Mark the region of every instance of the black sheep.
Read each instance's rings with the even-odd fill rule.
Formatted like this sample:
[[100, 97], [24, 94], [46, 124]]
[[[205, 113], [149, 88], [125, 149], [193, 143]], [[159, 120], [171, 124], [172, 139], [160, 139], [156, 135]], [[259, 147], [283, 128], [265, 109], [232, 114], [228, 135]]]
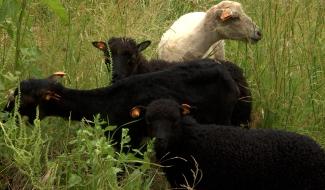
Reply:
[[[143, 56], [141, 52], [147, 48], [151, 43], [150, 41], [144, 41], [138, 44], [137, 44], [135, 40], [131, 38], [118, 38], [112, 37], [114, 38], [109, 39], [107, 43], [100, 41], [91, 42], [95, 47], [103, 51], [106, 65], [113, 64], [113, 82], [133, 75], [151, 72], [161, 70], [172, 66], [181, 63], [179, 62], [170, 62], [162, 60], [156, 60], [154, 59], [149, 61]], [[222, 60], [216, 60], [216, 64], [217, 63], [221, 64], [226, 67], [230, 74], [237, 84], [240, 94], [238, 102], [235, 106], [231, 121], [233, 125], [242, 125], [247, 127], [250, 121], [251, 112], [252, 108], [252, 102], [251, 93], [249, 89], [248, 84], [245, 77], [244, 77], [242, 69], [235, 64], [231, 62]]]
[[[120, 126], [132, 120], [129, 116], [129, 109], [140, 104], [146, 105], [155, 99], [164, 98], [171, 98], [181, 102], [187, 102], [196, 106], [198, 111], [193, 114], [196, 119], [203, 123], [207, 123], [230, 124], [231, 113], [238, 98], [238, 89], [228, 72], [225, 72], [223, 67], [210, 60], [200, 60], [185, 64], [181, 64], [162, 71], [133, 76], [119, 81], [108, 87], [89, 90], [81, 90], [66, 88], [51, 77], [46, 79], [35, 79], [25, 80], [20, 83], [20, 93], [21, 91], [19, 112], [29, 117], [30, 122], [34, 121], [37, 105], [39, 108], [39, 115], [41, 119], [47, 116], [58, 116], [75, 120], [80, 120], [84, 117], [92, 121], [94, 114], [100, 114], [105, 120], [108, 116], [110, 124]], [[144, 122], [142, 121], [129, 125], [131, 138], [136, 144], [141, 141], [145, 130], [140, 128], [144, 126]], [[13, 109], [15, 102], [13, 97], [4, 110], [10, 111]], [[15, 94], [19, 94], [17, 88]]]
[[[155, 137], [155, 150], [157, 159], [161, 164], [169, 182], [173, 188], [179, 188], [184, 184], [196, 184], [194, 188], [209, 190], [295, 190], [325, 190], [325, 152], [315, 141], [306, 136], [284, 131], [265, 129], [255, 129], [247, 130], [240, 128], [215, 125], [214, 124], [204, 125], [198, 123], [190, 116], [186, 116], [190, 111], [190, 106], [185, 104], [180, 105], [173, 100], [165, 99], [152, 101], [146, 108], [142, 107], [136, 107], [131, 110], [132, 117], [141, 116], [141, 111], [145, 108], [145, 119], [147, 123], [148, 133], [151, 137]], [[193, 177], [193, 174], [196, 170], [195, 162], [197, 162], [199, 171], [196, 176], [196, 181]]]

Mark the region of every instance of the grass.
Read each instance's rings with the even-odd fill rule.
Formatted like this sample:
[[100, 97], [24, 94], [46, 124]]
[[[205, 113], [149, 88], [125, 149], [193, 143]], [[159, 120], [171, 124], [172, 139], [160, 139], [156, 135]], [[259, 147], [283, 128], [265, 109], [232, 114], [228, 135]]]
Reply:
[[[69, 76], [61, 81], [67, 86], [75, 88], [88, 89], [107, 85], [107, 73], [100, 52], [91, 46], [92, 41], [105, 40], [113, 36], [130, 36], [140, 41], [149, 39], [154, 43], [145, 51], [146, 56], [155, 58], [157, 45], [162, 34], [175, 19], [187, 12], [205, 10], [217, 1], [209, 0], [192, 0], [188, 1], [174, 0], [114, 0], [110, 1], [98, 0], [87, 0], [77, 1], [72, 0], [62, 2], [67, 12], [67, 19], [64, 21], [43, 4], [36, 1], [27, 1], [26, 7], [18, 6], [16, 13], [0, 22], [0, 97], [6, 97], [8, 90], [14, 88], [20, 80], [31, 77], [45, 77], [56, 71], [65, 71]], [[260, 27], [263, 33], [263, 40], [254, 45], [233, 41], [226, 41], [226, 57], [243, 68], [253, 91], [254, 105], [254, 126], [258, 128], [277, 128], [305, 134], [312, 137], [325, 147], [325, 92], [324, 83], [325, 79], [324, 12], [324, 4], [321, 0], [301, 1], [269, 0], [257, 1], [241, 0], [245, 10]], [[99, 127], [100, 120], [95, 118], [95, 127], [90, 127], [84, 122], [71, 122], [49, 117], [41, 122], [36, 120], [34, 126], [27, 126], [24, 122], [16, 123], [12, 122], [0, 123], [0, 189], [4, 188], [10, 183], [13, 189], [162, 189], [166, 187], [159, 171], [147, 164], [151, 153], [150, 146], [145, 160], [137, 160], [132, 153], [127, 154], [117, 153], [103, 136], [104, 130]], [[1, 107], [5, 106], [6, 98], [1, 98], [0, 103]], [[143, 166], [134, 166], [133, 162], [144, 162]], [[128, 171], [123, 176], [119, 175], [121, 170]]]

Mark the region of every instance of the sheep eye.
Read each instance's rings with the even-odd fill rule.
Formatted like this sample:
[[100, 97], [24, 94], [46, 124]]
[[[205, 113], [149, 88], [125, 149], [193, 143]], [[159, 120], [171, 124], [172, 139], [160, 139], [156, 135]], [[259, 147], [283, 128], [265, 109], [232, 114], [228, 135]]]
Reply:
[[240, 21], [240, 17], [232, 17], [229, 19], [225, 21], [227, 22], [233, 22]]

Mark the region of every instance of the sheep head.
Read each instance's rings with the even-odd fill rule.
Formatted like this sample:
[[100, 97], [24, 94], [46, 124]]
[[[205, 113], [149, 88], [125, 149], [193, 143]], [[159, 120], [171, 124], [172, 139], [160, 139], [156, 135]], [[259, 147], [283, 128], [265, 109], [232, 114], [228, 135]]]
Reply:
[[252, 20], [249, 16], [245, 14], [240, 3], [232, 1], [223, 1], [218, 4], [214, 6], [207, 11], [206, 23], [211, 29], [216, 31], [217, 34], [220, 39], [226, 39], [239, 40], [252, 43], [255, 43], [262, 39], [262, 35], [260, 30], [258, 27]]
[[151, 44], [151, 41], [144, 41], [138, 44], [133, 39], [129, 38], [116, 38], [112, 37], [114, 38], [109, 39], [107, 45], [105, 42], [99, 41], [92, 42], [93, 46], [104, 52], [105, 62], [106, 65], [112, 64], [113, 70], [113, 81], [121, 79], [127, 77], [132, 74], [132, 73], [137, 67], [140, 62], [144, 60], [144, 59], [141, 53], [144, 50]]
[[157, 142], [161, 146], [168, 146], [170, 140], [174, 139], [174, 135], [180, 134], [176, 132], [181, 130], [179, 123], [182, 117], [186, 115], [190, 114], [191, 107], [187, 104], [183, 104], [179, 105], [176, 101], [169, 99], [160, 99], [152, 102], [146, 107], [141, 106], [137, 106], [131, 109], [130, 114], [133, 118], [139, 117], [142, 115], [144, 115], [146, 122], [148, 126], [148, 133], [150, 137], [155, 137]]
[[66, 74], [62, 72], [57, 72], [45, 79], [33, 79], [25, 80], [21, 81], [18, 88], [8, 96], [8, 101], [3, 111], [10, 112], [14, 109], [17, 102], [15, 101], [19, 101], [19, 106], [18, 111], [21, 115], [28, 116], [30, 124], [32, 123], [36, 116], [36, 110], [39, 105], [39, 117], [41, 118], [45, 116], [45, 115], [42, 111], [41, 105], [45, 103], [51, 101], [57, 101], [62, 97], [54, 91], [52, 87], [58, 84], [58, 79], [63, 77]]

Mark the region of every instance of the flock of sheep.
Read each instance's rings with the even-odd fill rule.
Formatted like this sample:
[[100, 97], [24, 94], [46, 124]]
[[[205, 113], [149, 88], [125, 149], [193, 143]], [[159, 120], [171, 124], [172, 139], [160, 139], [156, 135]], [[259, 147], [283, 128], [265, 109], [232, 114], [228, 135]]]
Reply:
[[[229, 1], [223, 1], [204, 12], [194, 12], [183, 15], [164, 33], [158, 47], [159, 59], [147, 60], [141, 53], [151, 44], [150, 40], [138, 43], [132, 38], [111, 38], [107, 42], [97, 41], [92, 44], [104, 53], [105, 65], [113, 64], [113, 84], [107, 87], [89, 90], [70, 89], [63, 86], [56, 80], [65, 74], [58, 72], [45, 79], [31, 79], [22, 81], [8, 102], [4, 110], [11, 112], [19, 100], [19, 114], [28, 116], [31, 124], [36, 116], [36, 110], [39, 109], [39, 117], [56, 116], [74, 120], [85, 118], [92, 120], [94, 115], [99, 114], [104, 118], [109, 118], [110, 124], [129, 128], [132, 147], [139, 147], [145, 137], [155, 137], [155, 145], [156, 159], [161, 165], [172, 188], [184, 188], [188, 186], [198, 189], [243, 190], [325, 190], [325, 152], [312, 138], [294, 133], [269, 129], [249, 129], [252, 106], [251, 92], [241, 69], [234, 63], [224, 60], [224, 40], [229, 39], [255, 43], [261, 39], [261, 32], [254, 22], [244, 12], [240, 3]], [[118, 126], [113, 139], [119, 142], [121, 130]]]

